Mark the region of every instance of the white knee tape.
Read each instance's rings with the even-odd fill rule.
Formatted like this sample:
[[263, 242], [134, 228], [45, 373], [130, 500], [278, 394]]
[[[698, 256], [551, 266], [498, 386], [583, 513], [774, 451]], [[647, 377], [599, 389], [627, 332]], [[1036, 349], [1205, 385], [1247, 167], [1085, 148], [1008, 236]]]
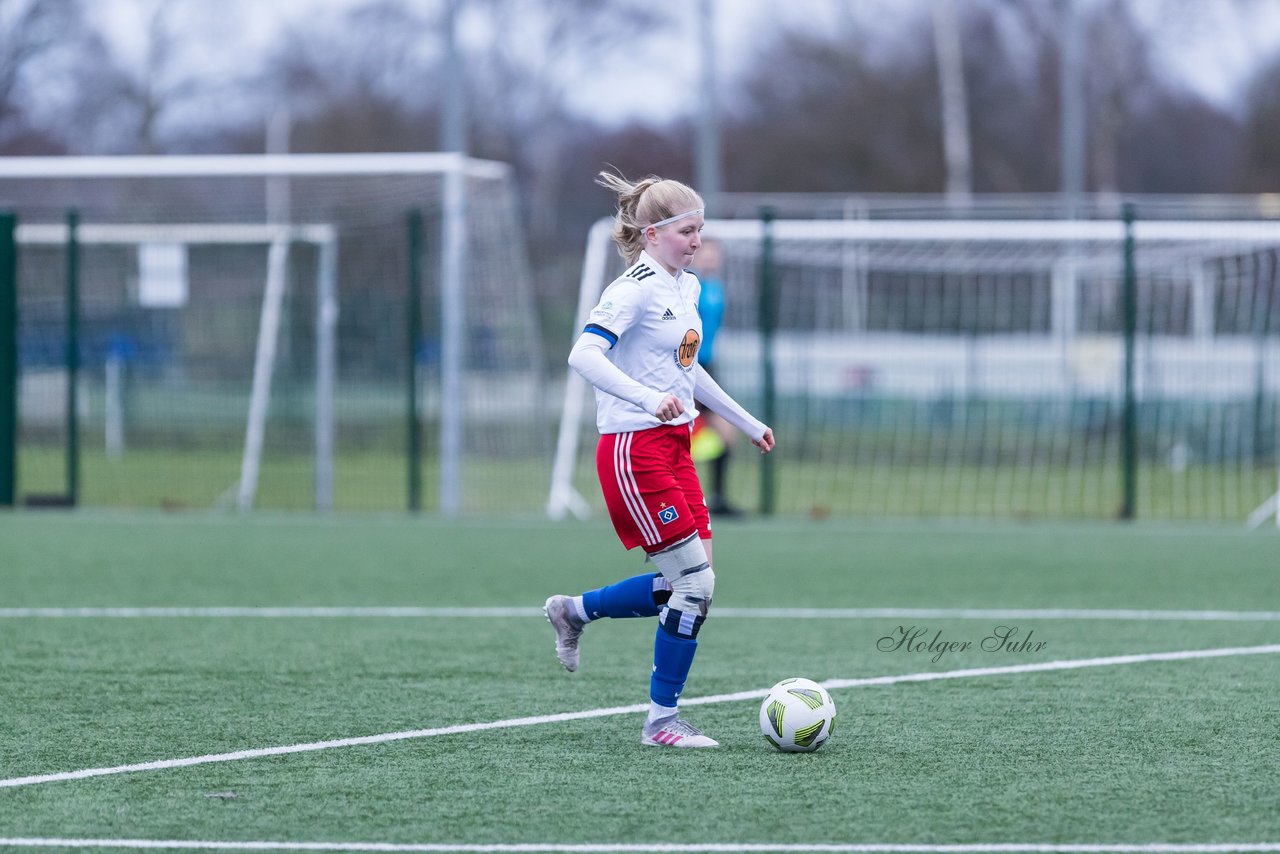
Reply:
[[713, 597], [715, 582], [715, 573], [709, 565], [706, 569], [684, 577], [672, 585], [673, 589], [672, 596], [668, 603], [669, 607], [684, 612], [695, 613], [706, 616]]
[[649, 557], [672, 587], [672, 595], [667, 605], [674, 610], [701, 614], [705, 616], [710, 605], [714, 589], [715, 575], [707, 559], [705, 549], [699, 537], [695, 534], [671, 547]]

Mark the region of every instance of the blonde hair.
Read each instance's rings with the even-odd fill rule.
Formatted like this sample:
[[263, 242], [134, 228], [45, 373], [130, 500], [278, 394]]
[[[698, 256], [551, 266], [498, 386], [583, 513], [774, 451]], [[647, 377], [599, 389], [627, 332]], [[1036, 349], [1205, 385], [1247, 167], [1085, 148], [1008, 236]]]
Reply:
[[596, 183], [618, 194], [617, 211], [612, 235], [621, 256], [630, 264], [636, 260], [644, 247], [644, 231], [648, 226], [685, 212], [705, 207], [702, 197], [690, 187], [681, 182], [650, 175], [635, 182], [630, 182], [620, 175], [602, 170], [597, 176]]

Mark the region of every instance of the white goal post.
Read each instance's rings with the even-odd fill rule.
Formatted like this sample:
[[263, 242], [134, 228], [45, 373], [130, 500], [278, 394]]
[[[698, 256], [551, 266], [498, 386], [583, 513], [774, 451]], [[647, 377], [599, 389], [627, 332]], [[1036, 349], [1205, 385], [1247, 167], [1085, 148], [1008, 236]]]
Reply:
[[[827, 512], [831, 505], [856, 513], [1109, 515], [1110, 474], [1098, 473], [1118, 456], [1113, 404], [1122, 389], [1119, 308], [1127, 224], [1120, 220], [794, 219], [790, 220], [708, 220], [703, 237], [721, 243], [729, 308], [716, 347], [720, 382], [748, 405], [759, 404], [761, 343], [757, 312], [762, 243], [768, 230], [778, 271], [781, 306], [774, 348], [779, 379], [780, 477], [795, 483], [792, 512]], [[1280, 391], [1280, 346], [1275, 340], [1280, 221], [1138, 220], [1132, 226], [1139, 304], [1136, 395], [1152, 411], [1148, 456], [1160, 458], [1160, 471], [1176, 495], [1143, 495], [1161, 513], [1243, 517], [1254, 505], [1240, 505], [1256, 487], [1257, 458], [1280, 458], [1276, 428], [1248, 433], [1237, 410], [1257, 398], [1265, 427]], [[553, 518], [588, 515], [592, 506], [574, 482], [584, 463], [582, 433], [592, 428], [586, 382], [569, 370], [546, 512]], [[621, 269], [605, 219], [589, 232], [578, 301], [575, 338], [602, 289]], [[1275, 496], [1251, 514], [1251, 525], [1280, 514]], [[1211, 494], [1213, 507], [1202, 511], [1195, 490]]]
[[[76, 241], [87, 246], [200, 245], [269, 246], [264, 291], [239, 482], [234, 487], [237, 508], [243, 513], [251, 510], [256, 495], [281, 313], [281, 304], [285, 293], [288, 246], [293, 243], [310, 243], [320, 250], [316, 281], [316, 360], [314, 430], [315, 461], [314, 496], [316, 510], [333, 509], [334, 396], [338, 313], [336, 286], [337, 243], [333, 227], [318, 225], [128, 223], [124, 224], [88, 224], [76, 228]], [[18, 245], [64, 246], [71, 237], [67, 224], [19, 224], [16, 235]]]
[[[333, 507], [333, 443], [347, 441], [350, 454], [405, 454], [407, 386], [421, 376], [418, 419], [436, 419], [429, 459], [413, 461], [437, 477], [436, 507], [442, 515], [500, 507], [514, 495], [540, 494], [545, 474], [534, 475], [534, 456], [545, 469], [546, 434], [527, 429], [536, 407], [539, 339], [529, 268], [520, 234], [512, 169], [506, 164], [450, 153], [308, 154], [0, 158], [0, 199], [16, 213], [23, 233], [52, 228], [69, 210], [80, 213], [80, 243], [91, 247], [111, 228], [147, 230], [147, 240], [267, 247], [253, 360], [253, 383], [236, 504], [245, 511], [253, 506], [281, 322], [297, 277], [315, 275], [316, 508]], [[404, 462], [398, 468], [350, 468], [348, 506], [389, 509], [404, 508]], [[408, 270], [422, 264], [418, 287], [430, 300], [421, 310], [431, 321], [418, 341], [408, 341], [406, 315]], [[229, 251], [205, 262], [205, 279], [220, 277], [209, 265], [236, 269], [236, 299], [244, 298], [243, 269], [260, 262]], [[225, 382], [244, 360], [234, 348], [248, 343], [228, 340], [216, 369], [216, 382]], [[523, 477], [520, 490], [494, 488], [495, 471]], [[353, 378], [340, 396], [334, 428], [334, 377]], [[424, 232], [416, 245], [407, 235], [407, 223], [415, 212]], [[311, 368], [310, 357], [296, 357], [304, 332], [291, 342], [297, 370]], [[26, 289], [24, 299], [56, 300], [46, 286]], [[312, 246], [298, 267], [288, 250], [289, 243]], [[267, 440], [291, 455], [281, 428]], [[272, 500], [296, 507], [296, 492]], [[339, 325], [357, 337], [334, 341]], [[294, 393], [294, 404], [313, 392], [309, 386]], [[518, 386], [527, 391], [515, 396], [503, 390]], [[287, 462], [291, 486], [296, 463]], [[536, 449], [528, 435], [543, 436]], [[502, 465], [519, 456], [521, 466]]]

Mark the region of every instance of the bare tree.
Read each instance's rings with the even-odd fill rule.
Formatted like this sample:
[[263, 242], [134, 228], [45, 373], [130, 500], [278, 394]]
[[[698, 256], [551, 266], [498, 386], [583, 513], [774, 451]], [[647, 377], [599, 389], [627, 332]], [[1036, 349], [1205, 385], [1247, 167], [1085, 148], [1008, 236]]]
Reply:
[[[496, 144], [497, 152], [517, 162], [527, 186], [531, 240], [536, 244], [555, 233], [564, 172], [565, 129], [570, 118], [567, 97], [571, 88], [590, 80], [598, 67], [635, 68], [635, 85], [601, 97], [633, 98], [642, 90], [643, 64], [634, 62], [628, 44], [642, 38], [667, 37], [671, 20], [649, 0], [481, 0], [473, 5], [471, 26], [483, 34], [482, 43], [471, 45], [467, 69], [473, 114], [482, 134]], [[694, 49], [692, 29], [686, 49]]]
[[372, 0], [333, 18], [307, 18], [288, 28], [267, 54], [258, 88], [266, 100], [259, 105], [263, 120], [280, 106], [286, 106], [296, 122], [291, 137], [294, 151], [362, 151], [429, 150], [435, 147], [442, 82], [436, 74], [441, 50], [439, 4], [424, 7], [387, 0]]
[[[1173, 69], [1187, 64], [1179, 61], [1161, 63], [1160, 49], [1178, 54], [1192, 38], [1202, 40], [1207, 32], [1235, 30], [1243, 15], [1259, 8], [1258, 0], [1231, 0], [1210, 4], [1189, 0], [1158, 0], [1140, 5], [1130, 0], [1105, 0], [1078, 4], [1085, 36], [1083, 63], [1088, 105], [1086, 120], [1090, 183], [1095, 192], [1114, 196], [1123, 190], [1172, 191], [1227, 191], [1234, 180], [1234, 162], [1238, 156], [1230, 151], [1238, 131], [1234, 120], [1193, 90]], [[1238, 31], [1228, 42], [1234, 55], [1243, 42]], [[1168, 163], [1175, 156], [1184, 162], [1179, 170]]]
[[940, 192], [946, 181], [940, 121], [941, 112], [927, 17], [916, 22], [915, 38], [902, 38], [904, 47], [890, 56], [874, 56], [865, 31], [854, 20], [819, 33], [804, 27], [780, 31], [763, 49], [759, 60], [742, 80], [742, 91], [730, 101], [738, 106], [726, 132], [727, 172], [736, 190], [857, 193], [893, 191]]
[[985, 192], [1050, 192], [1060, 189], [1060, 74], [1058, 17], [1052, 4], [990, 0], [967, 9], [964, 34], [966, 41], [966, 80], [970, 113], [974, 187]]
[[1244, 150], [1243, 172], [1239, 189], [1254, 192], [1276, 193], [1280, 188], [1280, 154], [1277, 150], [1276, 141], [1280, 136], [1280, 53], [1255, 74], [1249, 88], [1245, 105]]
[[79, 4], [74, 0], [0, 0], [0, 148], [31, 129], [34, 111], [38, 111], [38, 91], [42, 82], [47, 89], [55, 65], [64, 60], [82, 31]]
[[253, 55], [230, 47], [240, 37], [241, 15], [249, 6], [247, 0], [225, 0], [215, 5], [196, 0], [114, 0], [109, 4], [86, 6], [89, 23], [96, 26], [97, 34], [76, 70], [81, 138], [91, 139], [92, 150], [137, 153], [158, 153], [183, 136], [191, 138], [244, 117]]

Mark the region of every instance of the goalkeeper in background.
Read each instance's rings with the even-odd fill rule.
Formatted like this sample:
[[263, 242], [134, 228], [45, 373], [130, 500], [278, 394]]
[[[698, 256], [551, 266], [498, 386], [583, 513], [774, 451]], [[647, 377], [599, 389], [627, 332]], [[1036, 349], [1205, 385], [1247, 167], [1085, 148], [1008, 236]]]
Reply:
[[597, 472], [613, 526], [626, 549], [641, 546], [656, 569], [577, 596], [552, 595], [543, 610], [555, 631], [557, 657], [569, 672], [579, 667], [579, 639], [586, 624], [601, 617], [658, 617], [650, 689], [650, 708], [640, 736], [643, 745], [683, 748], [717, 747], [718, 743], [678, 716], [678, 705], [696, 652], [698, 635], [709, 610], [714, 589], [709, 513], [690, 451], [691, 426], [697, 414], [694, 401], [720, 413], [766, 454], [775, 447], [772, 430], [749, 414], [718, 386], [698, 361], [704, 332], [698, 309], [701, 284], [688, 269], [701, 245], [704, 203], [698, 194], [682, 183], [651, 176], [634, 183], [612, 173], [601, 173], [597, 182], [618, 194], [613, 237], [629, 268], [606, 288], [569, 356], [568, 363], [595, 387], [600, 438], [596, 456]]
[[[711, 514], [723, 517], [734, 517], [742, 514], [727, 499], [727, 472], [730, 453], [735, 436], [734, 429], [724, 418], [709, 408], [701, 412], [694, 425], [691, 441], [691, 454], [695, 463], [709, 463], [711, 475], [711, 490], [708, 503]], [[714, 376], [717, 372], [714, 368], [715, 341], [723, 320], [725, 308], [725, 290], [722, 278], [722, 258], [719, 244], [707, 238], [698, 251], [696, 268], [701, 287], [698, 309], [703, 328], [703, 338], [698, 358], [700, 363], [708, 373]]]

